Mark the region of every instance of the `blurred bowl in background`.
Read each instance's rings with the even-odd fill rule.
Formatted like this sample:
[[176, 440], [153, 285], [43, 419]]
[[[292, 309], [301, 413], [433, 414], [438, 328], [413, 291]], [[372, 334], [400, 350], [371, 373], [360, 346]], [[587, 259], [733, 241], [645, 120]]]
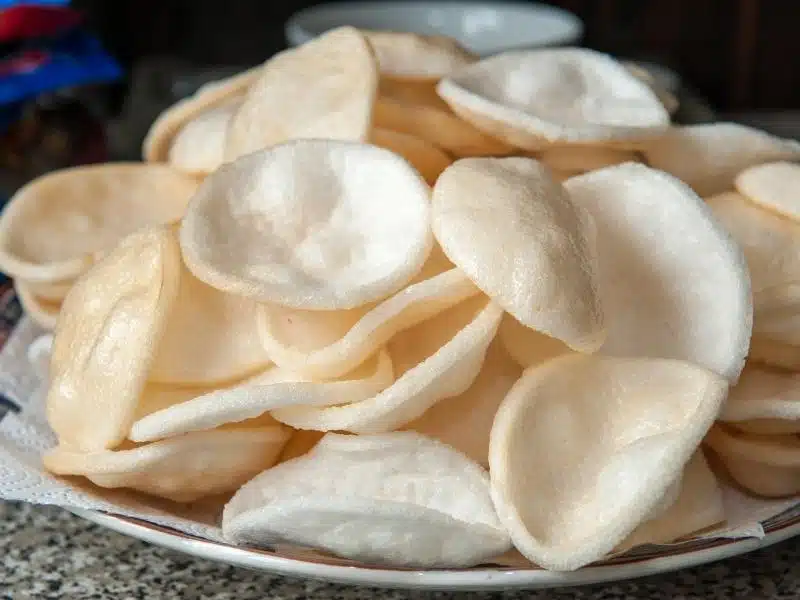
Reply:
[[575, 15], [562, 9], [534, 2], [498, 2], [467, 0], [462, 1], [448, 0], [430, 1], [412, 0], [406, 1], [328, 3], [314, 6], [295, 13], [286, 21], [285, 30], [287, 41], [292, 47], [302, 44], [335, 27], [349, 25], [364, 29], [405, 31], [423, 34], [440, 34], [455, 38], [467, 49], [481, 56], [491, 55], [505, 50], [560, 45], [571, 45], [580, 43], [584, 29], [583, 22]]

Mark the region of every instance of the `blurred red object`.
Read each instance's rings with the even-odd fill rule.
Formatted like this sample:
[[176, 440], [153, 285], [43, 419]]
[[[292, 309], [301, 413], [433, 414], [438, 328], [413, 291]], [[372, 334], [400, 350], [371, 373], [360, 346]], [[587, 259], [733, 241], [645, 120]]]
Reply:
[[0, 11], [0, 43], [5, 43], [32, 38], [50, 37], [76, 27], [82, 22], [83, 18], [81, 14], [67, 7], [27, 6], [22, 5]]
[[49, 53], [39, 50], [30, 50], [7, 60], [0, 62], [0, 78], [5, 76], [32, 71], [43, 64], [48, 60]]

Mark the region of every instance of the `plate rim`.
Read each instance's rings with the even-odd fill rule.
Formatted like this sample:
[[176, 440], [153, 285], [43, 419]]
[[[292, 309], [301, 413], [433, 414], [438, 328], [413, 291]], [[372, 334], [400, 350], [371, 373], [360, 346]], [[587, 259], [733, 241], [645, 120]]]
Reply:
[[533, 569], [499, 568], [477, 568], [466, 570], [399, 570], [323, 564], [254, 551], [197, 538], [137, 519], [86, 509], [67, 507], [76, 516], [121, 534], [161, 547], [211, 561], [286, 577], [312, 579], [338, 584], [391, 589], [411, 589], [437, 591], [497, 591], [517, 589], [547, 589], [615, 582], [676, 571], [726, 559], [770, 546], [800, 534], [800, 515], [765, 533], [764, 537], [729, 539], [713, 546], [662, 556], [655, 556], [627, 563], [589, 566], [570, 572], [557, 572]]

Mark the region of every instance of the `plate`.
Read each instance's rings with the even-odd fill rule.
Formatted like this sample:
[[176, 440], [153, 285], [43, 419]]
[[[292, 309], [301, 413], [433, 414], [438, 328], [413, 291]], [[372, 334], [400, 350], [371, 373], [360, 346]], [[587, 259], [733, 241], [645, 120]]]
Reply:
[[762, 538], [694, 540], [668, 547], [638, 549], [624, 555], [571, 572], [560, 573], [534, 568], [475, 567], [466, 569], [430, 570], [395, 569], [357, 565], [345, 560], [301, 557], [268, 550], [244, 548], [204, 540], [167, 528], [136, 519], [80, 509], [70, 509], [73, 513], [108, 529], [160, 546], [198, 557], [249, 569], [287, 576], [314, 579], [343, 584], [390, 588], [459, 591], [492, 591], [516, 589], [542, 589], [602, 583], [653, 575], [695, 566], [739, 555], [783, 541], [800, 533], [800, 513], [795, 509], [764, 522], [766, 536]]
[[466, 48], [479, 55], [486, 56], [508, 49], [527, 48], [578, 43], [583, 36], [583, 22], [574, 14], [559, 8], [536, 2], [465, 0], [418, 0], [390, 1], [335, 2], [315, 5], [293, 14], [285, 24], [285, 36], [291, 45], [300, 45], [333, 28], [345, 25], [366, 29], [405, 31], [423, 34], [441, 34], [455, 38]]

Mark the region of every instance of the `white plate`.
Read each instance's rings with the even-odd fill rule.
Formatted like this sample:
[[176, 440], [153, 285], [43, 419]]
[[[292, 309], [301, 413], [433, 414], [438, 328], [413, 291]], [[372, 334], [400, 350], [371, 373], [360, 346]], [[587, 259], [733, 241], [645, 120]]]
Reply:
[[385, 29], [426, 34], [443, 34], [454, 38], [474, 53], [484, 56], [513, 48], [527, 48], [578, 43], [583, 33], [583, 23], [577, 16], [565, 10], [533, 2], [500, 2], [472, 0], [406, 1], [358, 2], [338, 2], [313, 6], [292, 15], [285, 25], [286, 40], [292, 45], [300, 45], [332, 28], [348, 25], [366, 29]]
[[476, 567], [467, 569], [441, 570], [416, 570], [390, 569], [357, 565], [349, 561], [336, 559], [310, 559], [269, 550], [241, 548], [204, 540], [139, 520], [72, 508], [75, 514], [112, 530], [161, 546], [195, 556], [241, 567], [283, 575], [374, 587], [459, 591], [474, 590], [542, 589], [616, 581], [667, 572], [699, 565], [742, 554], [777, 543], [800, 533], [800, 514], [795, 510], [773, 518], [763, 525], [767, 534], [763, 539], [750, 538], [735, 540], [699, 540], [664, 548], [635, 551], [608, 561], [567, 573], [551, 572], [535, 568]]

